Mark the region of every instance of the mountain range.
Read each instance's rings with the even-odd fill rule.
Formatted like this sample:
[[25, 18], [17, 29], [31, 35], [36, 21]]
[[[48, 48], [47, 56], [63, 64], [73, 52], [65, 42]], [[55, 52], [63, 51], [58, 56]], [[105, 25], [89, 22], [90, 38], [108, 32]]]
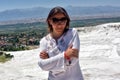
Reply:
[[[69, 6], [65, 7], [65, 8], [72, 19], [73, 18], [87, 18], [91, 17], [89, 18], [94, 17], [109, 17], [113, 16], [111, 17], [116, 17], [120, 16], [120, 7], [106, 6], [102, 6], [86, 7], [82, 7], [72, 6]], [[8, 10], [0, 12], [0, 22], [13, 20], [17, 20], [30, 19], [41, 19], [46, 18], [51, 8], [39, 7], [34, 7], [34, 8], [18, 9]]]

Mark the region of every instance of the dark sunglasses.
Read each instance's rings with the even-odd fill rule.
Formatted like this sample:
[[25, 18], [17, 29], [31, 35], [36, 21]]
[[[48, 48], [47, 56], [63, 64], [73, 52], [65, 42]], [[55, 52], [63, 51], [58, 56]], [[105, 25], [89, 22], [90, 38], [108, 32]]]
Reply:
[[64, 22], [68, 19], [66, 17], [62, 17], [62, 18], [57, 19], [59, 18], [52, 18], [52, 21], [55, 23], [60, 22], [58, 21]]

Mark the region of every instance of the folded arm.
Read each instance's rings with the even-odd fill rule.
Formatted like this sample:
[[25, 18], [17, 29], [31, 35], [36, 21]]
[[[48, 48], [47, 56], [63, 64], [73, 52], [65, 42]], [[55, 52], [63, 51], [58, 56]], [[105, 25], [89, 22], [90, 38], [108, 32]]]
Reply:
[[[49, 58], [45, 57], [45, 59], [41, 57], [40, 58], [38, 63], [40, 67], [44, 70], [49, 71], [60, 70], [64, 70], [64, 52], [60, 52], [58, 48], [57, 54], [58, 53], [57, 55], [50, 57]], [[45, 54], [45, 53], [50, 54], [54, 51], [50, 50], [52, 51], [48, 53], [46, 52], [45, 51], [47, 47], [47, 43], [46, 45], [47, 42], [45, 40], [41, 40], [40, 43], [40, 47], [41, 45], [40, 49], [40, 53], [44, 54], [42, 56], [48, 56], [46, 55]], [[44, 42], [43, 43], [43, 41], [44, 41]], [[56, 47], [55, 46], [55, 48], [56, 48]]]

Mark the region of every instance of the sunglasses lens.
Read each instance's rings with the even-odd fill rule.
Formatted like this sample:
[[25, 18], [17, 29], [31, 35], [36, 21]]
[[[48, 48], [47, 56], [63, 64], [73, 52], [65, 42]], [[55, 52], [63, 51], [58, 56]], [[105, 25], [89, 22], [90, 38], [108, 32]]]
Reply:
[[52, 18], [53, 22], [55, 23], [59, 21], [60, 20], [56, 18]]
[[61, 18], [61, 21], [66, 21], [68, 19], [64, 17], [65, 18]]
[[52, 18], [52, 20], [54, 23], [58, 23], [59, 21], [64, 22], [68, 19], [65, 17], [59, 19], [57, 18]]

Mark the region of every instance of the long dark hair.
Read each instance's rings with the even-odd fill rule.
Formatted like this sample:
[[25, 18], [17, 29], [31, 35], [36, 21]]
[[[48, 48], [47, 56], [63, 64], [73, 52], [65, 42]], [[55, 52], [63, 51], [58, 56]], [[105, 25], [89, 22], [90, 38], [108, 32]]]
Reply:
[[60, 13], [64, 14], [64, 15], [67, 19], [66, 27], [65, 28], [64, 32], [66, 32], [69, 28], [70, 20], [69, 16], [67, 12], [64, 8], [58, 6], [56, 7], [55, 7], [52, 9], [51, 10], [49, 13], [46, 21], [48, 25], [48, 31], [51, 32], [53, 31], [52, 25], [49, 23], [49, 19], [51, 19], [55, 14]]

